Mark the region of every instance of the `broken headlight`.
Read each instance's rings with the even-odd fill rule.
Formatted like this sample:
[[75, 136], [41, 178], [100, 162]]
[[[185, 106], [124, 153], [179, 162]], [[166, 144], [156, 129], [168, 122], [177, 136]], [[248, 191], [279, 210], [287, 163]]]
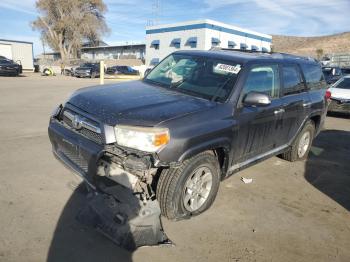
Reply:
[[57, 117], [60, 113], [63, 107], [61, 103], [60, 105], [54, 108], [54, 110], [52, 110], [51, 117], [52, 118], [53, 118]]
[[139, 127], [132, 126], [116, 126], [115, 129], [116, 140], [119, 145], [147, 152], [155, 152], [164, 146], [170, 141], [170, 137], [169, 130], [166, 128]]

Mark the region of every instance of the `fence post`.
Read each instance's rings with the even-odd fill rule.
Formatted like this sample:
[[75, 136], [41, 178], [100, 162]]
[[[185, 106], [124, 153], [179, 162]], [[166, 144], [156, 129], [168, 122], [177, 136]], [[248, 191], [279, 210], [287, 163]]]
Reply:
[[102, 61], [104, 60], [100, 61], [100, 85], [103, 85], [104, 83], [104, 61]]

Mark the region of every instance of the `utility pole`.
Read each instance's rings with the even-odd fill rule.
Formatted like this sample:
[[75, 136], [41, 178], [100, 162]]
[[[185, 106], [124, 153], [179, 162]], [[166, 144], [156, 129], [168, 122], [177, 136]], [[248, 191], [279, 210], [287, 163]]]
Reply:
[[44, 59], [46, 59], [45, 46], [45, 44], [43, 40], [42, 41], [43, 51]]
[[151, 26], [158, 25], [160, 23], [161, 9], [161, 0], [153, 0], [152, 7], [152, 16], [147, 22], [147, 26]]

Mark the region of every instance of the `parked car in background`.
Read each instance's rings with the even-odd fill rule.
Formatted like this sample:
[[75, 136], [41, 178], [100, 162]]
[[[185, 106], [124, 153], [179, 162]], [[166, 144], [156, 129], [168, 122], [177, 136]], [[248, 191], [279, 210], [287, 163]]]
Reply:
[[142, 80], [82, 89], [77, 91], [51, 115], [48, 132], [55, 156], [83, 177], [88, 184], [107, 193], [110, 180], [127, 187], [144, 201], [157, 198], [163, 215], [170, 219], [182, 219], [200, 214], [210, 207], [216, 197], [221, 180], [242, 169], [274, 155], [279, 155], [289, 161], [304, 160], [307, 156], [314, 138], [321, 130], [326, 116], [327, 108], [326, 86], [320, 65], [312, 59], [277, 53], [272, 54], [250, 53], [223, 50], [219, 51], [178, 51], [165, 58]]
[[350, 75], [350, 67], [343, 67], [344, 68], [341, 68], [342, 73], [345, 77], [345, 75]]
[[328, 67], [323, 67], [322, 70], [324, 74], [327, 84], [332, 84], [339, 80], [342, 76], [342, 71], [340, 67], [330, 66], [326, 66]]
[[74, 76], [77, 77], [88, 77], [92, 78], [99, 77], [100, 75], [100, 64], [98, 63], [85, 63], [81, 65], [74, 70]]
[[330, 103], [328, 107], [328, 112], [334, 112], [345, 113], [350, 114], [350, 74], [349, 76], [345, 76], [339, 80], [328, 89], [331, 93]]
[[18, 63], [16, 63], [12, 60], [5, 58], [7, 57], [1, 56], [0, 57], [0, 75], [15, 76], [17, 76], [22, 73], [22, 65], [21, 65]]
[[139, 71], [132, 68], [133, 67], [127, 66], [111, 66], [113, 67], [108, 67], [106, 71], [106, 74], [113, 75], [117, 74], [116, 75], [120, 74], [125, 75], [139, 75]]

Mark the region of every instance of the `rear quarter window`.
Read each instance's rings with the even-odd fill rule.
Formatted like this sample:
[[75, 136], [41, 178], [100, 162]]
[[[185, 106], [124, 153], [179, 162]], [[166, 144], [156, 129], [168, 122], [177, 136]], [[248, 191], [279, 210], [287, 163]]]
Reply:
[[314, 90], [319, 89], [326, 88], [327, 85], [326, 84], [324, 77], [324, 75], [320, 66], [313, 64], [301, 64], [301, 67], [303, 71], [305, 79], [307, 85], [310, 90]]

